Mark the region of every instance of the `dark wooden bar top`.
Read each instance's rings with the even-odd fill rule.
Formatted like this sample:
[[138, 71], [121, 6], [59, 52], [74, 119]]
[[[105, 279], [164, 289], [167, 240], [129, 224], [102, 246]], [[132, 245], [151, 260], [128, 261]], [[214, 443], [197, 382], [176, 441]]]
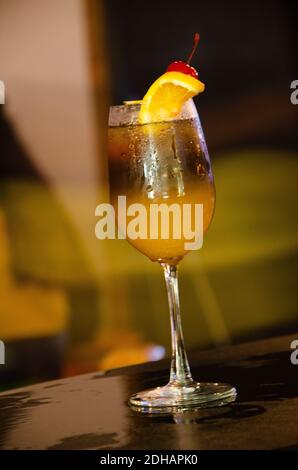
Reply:
[[93, 373], [12, 390], [0, 394], [0, 449], [107, 449], [111, 450], [148, 449], [207, 449], [298, 449], [298, 365], [293, 365], [290, 360], [292, 351], [290, 345], [293, 340], [298, 339], [298, 334], [189, 354], [194, 377], [202, 381], [220, 381], [235, 385], [238, 391], [238, 399], [234, 404], [223, 407], [157, 417], [139, 415], [127, 406], [127, 398], [131, 393], [168, 382], [169, 360], [98, 373]]

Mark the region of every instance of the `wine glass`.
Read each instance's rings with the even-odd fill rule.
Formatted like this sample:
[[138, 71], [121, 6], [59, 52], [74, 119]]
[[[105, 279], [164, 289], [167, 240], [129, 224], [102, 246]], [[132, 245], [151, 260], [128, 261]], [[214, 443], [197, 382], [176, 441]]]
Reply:
[[[159, 122], [151, 122], [140, 125], [138, 119], [141, 104], [127, 104], [110, 107], [108, 141], [110, 196], [117, 216], [118, 210], [118, 196], [126, 196], [127, 205], [139, 203], [149, 210], [152, 204], [182, 205], [190, 204], [192, 208], [196, 204], [203, 204], [203, 232], [205, 233], [211, 222], [215, 205], [215, 189], [207, 147], [197, 111], [193, 101], [188, 100], [176, 118]], [[180, 238], [174, 236], [171, 229], [167, 239], [163, 238], [159, 231], [154, 238], [140, 238], [130, 236], [123, 225], [123, 217], [117, 220], [119, 230], [124, 232], [128, 242], [153, 261], [157, 261], [163, 268], [166, 283], [170, 313], [172, 344], [172, 356], [169, 384], [136, 393], [130, 397], [129, 403], [135, 410], [145, 413], [160, 413], [212, 406], [217, 406], [232, 402], [236, 397], [236, 389], [230, 385], [219, 383], [206, 383], [196, 382], [192, 377], [184, 345], [180, 314], [177, 272], [177, 265], [190, 250], [186, 249], [185, 238], [182, 234]], [[150, 226], [150, 218], [147, 221]]]

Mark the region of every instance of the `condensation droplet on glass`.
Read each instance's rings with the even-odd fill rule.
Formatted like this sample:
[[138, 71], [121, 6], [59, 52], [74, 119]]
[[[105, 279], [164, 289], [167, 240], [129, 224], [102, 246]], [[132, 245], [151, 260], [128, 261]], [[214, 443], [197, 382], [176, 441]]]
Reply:
[[146, 190], [147, 192], [151, 192], [153, 189], [152, 185], [147, 185]]
[[204, 176], [205, 174], [205, 169], [204, 167], [200, 162], [197, 166], [197, 172], [198, 176]]
[[174, 159], [178, 159], [177, 150], [176, 148], [175, 135], [172, 135], [172, 137], [171, 146], [174, 158]]

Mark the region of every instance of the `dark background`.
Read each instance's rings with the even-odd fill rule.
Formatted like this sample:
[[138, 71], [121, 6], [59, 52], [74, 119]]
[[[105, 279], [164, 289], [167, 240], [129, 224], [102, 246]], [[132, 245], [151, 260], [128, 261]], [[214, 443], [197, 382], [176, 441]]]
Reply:
[[[206, 86], [206, 91], [196, 99], [208, 138], [209, 148], [234, 145], [238, 143], [252, 144], [257, 143], [270, 143], [284, 146], [295, 145], [297, 133], [290, 99], [290, 83], [295, 78], [297, 69], [297, 19], [294, 2], [280, 0], [224, 1], [212, 0], [208, 1], [188, 0], [184, 1], [154, 0], [143, 2], [135, 1], [107, 0], [105, 4], [107, 23], [106, 33], [111, 69], [112, 103], [117, 104], [129, 99], [140, 99], [154, 80], [165, 71], [169, 63], [176, 60], [186, 60], [191, 49], [194, 31], [201, 33], [201, 41], [192, 62]], [[240, 127], [238, 122], [240, 113], [244, 121]]]

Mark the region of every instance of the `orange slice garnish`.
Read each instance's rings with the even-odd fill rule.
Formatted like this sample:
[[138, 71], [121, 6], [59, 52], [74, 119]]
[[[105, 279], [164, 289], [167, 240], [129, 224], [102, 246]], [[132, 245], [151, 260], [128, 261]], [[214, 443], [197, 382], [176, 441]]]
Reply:
[[173, 119], [178, 116], [184, 103], [196, 95], [204, 91], [205, 85], [200, 81], [189, 75], [179, 72], [166, 72], [153, 83], [144, 97], [142, 101], [139, 117], [139, 123], [144, 124], [150, 122], [158, 122]]

